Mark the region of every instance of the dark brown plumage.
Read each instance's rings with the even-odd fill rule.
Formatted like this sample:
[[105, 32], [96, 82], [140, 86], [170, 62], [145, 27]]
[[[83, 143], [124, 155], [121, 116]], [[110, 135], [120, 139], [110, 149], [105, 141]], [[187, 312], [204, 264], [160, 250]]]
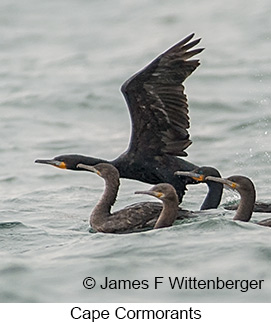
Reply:
[[[262, 202], [258, 201], [255, 201], [253, 212], [267, 213], [271, 213], [271, 204], [269, 203]], [[238, 202], [237, 204], [223, 206], [228, 210], [237, 210], [238, 206]]]
[[[125, 233], [132, 232], [154, 227], [157, 228], [172, 225], [179, 211], [177, 195], [175, 189], [171, 186], [171, 190], [167, 189], [169, 184], [158, 184], [149, 191], [143, 193], [155, 196], [163, 201], [164, 204], [163, 211], [161, 203], [144, 202], [135, 204], [118, 211], [111, 213], [111, 209], [115, 202], [120, 184], [119, 179], [119, 172], [114, 166], [106, 163], [101, 163], [94, 166], [80, 164], [77, 166], [91, 172], [95, 173], [103, 178], [105, 182], [105, 189], [101, 198], [92, 211], [90, 218], [90, 224], [93, 229], [100, 232], [109, 233]], [[170, 199], [173, 195], [176, 207], [167, 217], [168, 212], [167, 195]]]
[[173, 186], [167, 183], [161, 183], [152, 187], [150, 190], [146, 191], [138, 191], [134, 193], [139, 194], [147, 194], [153, 196], [162, 200], [163, 204], [163, 208], [154, 226], [154, 229], [172, 226], [172, 225], [177, 218], [178, 216], [178, 197], [175, 190]]
[[[220, 183], [208, 180], [206, 182], [206, 177], [209, 176], [217, 177], [221, 177], [221, 176], [218, 170], [212, 167], [207, 166], [203, 166], [195, 169], [196, 170], [186, 172], [186, 171], [176, 171], [174, 175], [187, 177], [192, 178], [192, 181], [190, 180], [187, 181], [187, 185], [194, 183], [206, 183], [208, 187], [208, 191], [206, 197], [201, 205], [200, 210], [205, 210], [210, 209], [217, 208], [220, 204], [223, 191], [223, 185]], [[271, 213], [271, 204], [262, 202], [255, 201], [254, 205], [253, 212]], [[238, 204], [230, 205], [224, 206], [225, 209], [230, 210], [237, 210]]]
[[259, 225], [271, 227], [271, 218], [267, 218], [267, 219], [262, 220], [256, 223]]
[[201, 52], [202, 48], [194, 49], [201, 39], [191, 41], [195, 34], [191, 34], [157, 57], [149, 64], [130, 78], [122, 85], [121, 90], [126, 100], [130, 113], [132, 128], [130, 141], [128, 149], [112, 162], [96, 158], [78, 155], [62, 155], [49, 160], [37, 159], [36, 163], [49, 164], [63, 169], [80, 170], [77, 166], [80, 163], [93, 166], [99, 163], [110, 163], [117, 168], [122, 178], [133, 179], [152, 184], [156, 184], [165, 182], [174, 185], [181, 203], [185, 188], [185, 181], [174, 177], [174, 172], [178, 170], [194, 170], [196, 166], [176, 156], [187, 156], [186, 149], [191, 143], [188, 132], [189, 122], [187, 97], [184, 92], [183, 82], [199, 65], [199, 59], [189, 59]]
[[[236, 175], [228, 178], [219, 178], [210, 176], [206, 177], [206, 180], [218, 182], [238, 191], [240, 195], [241, 199], [235, 215], [232, 220], [238, 220], [248, 222], [251, 218], [256, 198], [256, 190], [254, 185], [252, 181], [248, 178], [244, 176]], [[257, 222], [257, 224], [265, 226], [271, 226], [271, 219], [267, 219]]]

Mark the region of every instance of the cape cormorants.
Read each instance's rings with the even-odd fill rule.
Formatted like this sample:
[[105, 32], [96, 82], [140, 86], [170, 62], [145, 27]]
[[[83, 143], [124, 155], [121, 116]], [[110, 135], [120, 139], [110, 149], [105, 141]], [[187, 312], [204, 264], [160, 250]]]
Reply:
[[[181, 176], [185, 176], [191, 178], [195, 182], [191, 182], [191, 180], [188, 180], [187, 183], [188, 184], [199, 182], [206, 183], [208, 187], [208, 192], [206, 197], [200, 209], [203, 210], [215, 208], [219, 206], [221, 199], [223, 191], [223, 184], [211, 181], [206, 181], [207, 176], [221, 177], [221, 176], [218, 170], [212, 167], [207, 166], [203, 166], [195, 169], [195, 170], [189, 172], [179, 171], [175, 172], [175, 175]], [[254, 204], [253, 212], [271, 213], [271, 204], [257, 201]], [[224, 206], [225, 209], [230, 210], [237, 210], [238, 204], [228, 205]]]
[[[255, 187], [252, 181], [247, 177], [238, 175], [234, 175], [227, 178], [219, 178], [211, 176], [206, 177], [206, 180], [211, 181], [217, 182], [225, 185], [239, 192], [241, 199], [235, 215], [232, 220], [238, 220], [248, 222], [251, 218], [253, 212], [256, 196], [256, 192]], [[265, 226], [271, 226], [271, 218], [257, 222], [257, 224]]]
[[187, 97], [184, 92], [183, 82], [199, 65], [199, 59], [189, 59], [202, 52], [203, 48], [194, 49], [201, 39], [192, 40], [195, 34], [191, 34], [161, 54], [145, 67], [131, 77], [122, 85], [121, 90], [126, 100], [129, 109], [132, 127], [130, 142], [127, 150], [114, 160], [110, 161], [79, 155], [62, 155], [50, 160], [43, 160], [39, 159], [34, 162], [38, 163], [49, 164], [63, 169], [80, 170], [77, 166], [80, 163], [92, 166], [102, 162], [114, 165], [118, 170], [122, 178], [133, 179], [152, 184], [169, 183], [173, 185], [177, 192], [180, 203], [184, 194], [185, 186], [185, 181], [174, 176], [174, 172], [178, 170], [191, 170], [197, 167], [177, 156], [187, 156], [186, 149], [191, 143], [188, 132], [189, 122]]
[[[82, 168], [88, 171], [95, 173], [103, 178], [105, 182], [105, 189], [101, 198], [92, 211], [90, 218], [90, 224], [93, 229], [100, 232], [109, 233], [125, 233], [143, 230], [145, 228], [151, 228], [154, 224], [154, 228], [159, 228], [172, 225], [178, 214], [178, 198], [175, 189], [169, 184], [157, 184], [148, 191], [138, 192], [136, 193], [149, 194], [154, 196], [163, 201], [163, 210], [161, 204], [148, 202], [138, 203], [127, 207], [121, 210], [111, 213], [111, 209], [115, 202], [120, 184], [119, 181], [119, 172], [113, 165], [106, 163], [101, 163], [94, 166], [78, 164], [77, 168]], [[157, 208], [157, 204], [160, 204], [160, 208]]]

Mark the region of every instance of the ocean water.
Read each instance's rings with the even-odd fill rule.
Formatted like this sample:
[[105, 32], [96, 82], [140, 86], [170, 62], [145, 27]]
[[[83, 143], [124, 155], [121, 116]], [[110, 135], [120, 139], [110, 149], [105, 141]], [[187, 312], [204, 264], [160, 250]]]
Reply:
[[[178, 222], [171, 228], [140, 233], [121, 235], [90, 233], [88, 223], [89, 214], [103, 190], [103, 182], [92, 174], [59, 170], [45, 165], [33, 164], [36, 158], [49, 158], [66, 153], [78, 153], [112, 160], [127, 148], [130, 134], [130, 124], [128, 111], [119, 90], [121, 84], [132, 74], [141, 68], [161, 52], [191, 32], [202, 38], [201, 44], [206, 50], [199, 55], [202, 64], [185, 83], [189, 104], [191, 123], [190, 133], [193, 143], [188, 149], [188, 160], [198, 165], [212, 165], [219, 169], [223, 176], [238, 174], [249, 176], [256, 184], [258, 200], [271, 202], [270, 192], [271, 166], [270, 132], [271, 120], [271, 38], [270, 1], [262, 0], [256, 2], [241, 0], [218, 1], [204, 0], [195, 1], [161, 0], [111, 1], [85, 0], [27, 1], [2, 0], [0, 4], [0, 135], [1, 139], [0, 152], [0, 302], [271, 302], [271, 229], [257, 226], [253, 222], [266, 218], [269, 214], [254, 214], [251, 223], [232, 222], [233, 212], [224, 210], [223, 205], [237, 201], [239, 196], [231, 191], [224, 191], [222, 205], [216, 210], [199, 212], [197, 218]], [[261, 288], [244, 290], [239, 286], [235, 289], [171, 289], [168, 278], [188, 277], [205, 280], [264, 280]], [[134, 196], [134, 191], [150, 186], [136, 181], [123, 180], [115, 210], [148, 197]], [[182, 206], [197, 212], [206, 192], [205, 184], [189, 187]], [[139, 280], [140, 288], [102, 289], [106, 277], [112, 280]], [[83, 288], [83, 279], [93, 277], [97, 283], [94, 289]], [[155, 290], [155, 279], [162, 280]]]

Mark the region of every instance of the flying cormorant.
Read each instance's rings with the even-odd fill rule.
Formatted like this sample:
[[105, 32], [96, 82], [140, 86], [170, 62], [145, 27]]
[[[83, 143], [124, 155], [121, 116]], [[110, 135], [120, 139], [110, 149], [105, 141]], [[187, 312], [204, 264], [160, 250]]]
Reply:
[[186, 149], [191, 143], [188, 132], [189, 122], [187, 97], [184, 92], [183, 82], [199, 65], [199, 59], [189, 59], [202, 52], [203, 48], [194, 49], [201, 39], [192, 40], [195, 34], [191, 34], [161, 54], [145, 67], [131, 77], [122, 85], [121, 90], [126, 100], [129, 109], [132, 127], [130, 142], [127, 150], [114, 160], [110, 161], [79, 155], [62, 155], [50, 160], [43, 160], [39, 159], [34, 162], [48, 164], [64, 169], [79, 170], [77, 166], [80, 163], [92, 166], [102, 162], [114, 165], [120, 173], [120, 177], [137, 180], [152, 184], [169, 183], [175, 187], [181, 203], [185, 188], [185, 181], [174, 176], [174, 172], [178, 170], [188, 171], [197, 168], [195, 165], [178, 157], [187, 156]]

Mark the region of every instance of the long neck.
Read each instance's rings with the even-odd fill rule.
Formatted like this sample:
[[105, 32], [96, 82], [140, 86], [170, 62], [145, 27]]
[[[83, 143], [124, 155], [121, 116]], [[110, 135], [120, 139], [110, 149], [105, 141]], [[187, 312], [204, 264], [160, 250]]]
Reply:
[[165, 200], [167, 201], [163, 201], [163, 207], [159, 217], [156, 222], [154, 229], [160, 228], [167, 227], [171, 226], [177, 217], [178, 213], [178, 200], [174, 201], [173, 201]]
[[234, 220], [238, 220], [242, 221], [247, 222], [249, 221], [252, 215], [256, 197], [255, 191], [250, 191], [252, 192], [240, 193], [241, 199], [236, 213], [233, 219]]
[[220, 203], [223, 191], [223, 185], [220, 183], [216, 183], [209, 181], [207, 181], [208, 188], [208, 192], [206, 197], [200, 209], [203, 210], [212, 209], [216, 209]]
[[117, 195], [120, 183], [119, 184], [119, 179], [105, 179], [105, 189], [99, 201], [94, 208], [91, 215], [90, 219], [91, 225], [95, 224], [104, 223], [104, 222], [111, 214], [111, 209], [114, 204], [116, 200]]

